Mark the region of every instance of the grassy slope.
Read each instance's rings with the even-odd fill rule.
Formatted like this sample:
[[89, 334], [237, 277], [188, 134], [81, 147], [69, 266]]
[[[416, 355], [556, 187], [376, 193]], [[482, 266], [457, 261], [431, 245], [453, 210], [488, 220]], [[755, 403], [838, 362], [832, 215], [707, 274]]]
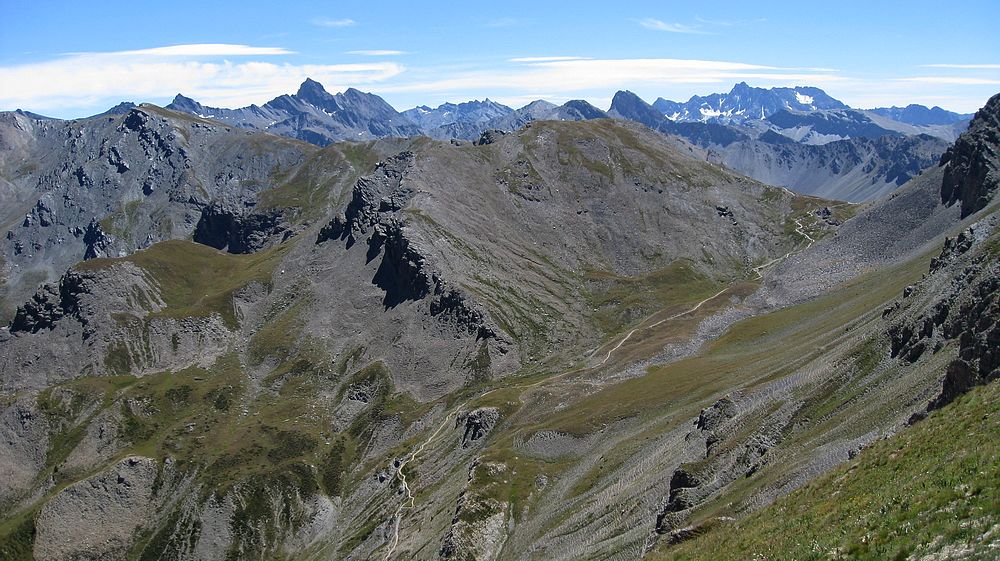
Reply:
[[146, 270], [159, 283], [161, 295], [167, 307], [160, 314], [175, 318], [205, 316], [215, 313], [220, 314], [231, 327], [236, 325], [232, 303], [233, 292], [254, 281], [269, 283], [275, 267], [291, 245], [286, 244], [256, 253], [243, 255], [231, 254], [189, 241], [172, 240], [153, 245], [147, 249], [119, 259], [109, 258], [95, 259], [78, 264], [75, 268], [82, 271], [95, 270], [110, 267], [116, 262], [129, 261]]
[[[701, 407], [712, 395], [746, 384], [750, 385], [783, 376], [826, 351], [826, 347], [816, 345], [815, 341], [831, 341], [844, 332], [844, 326], [853, 324], [858, 318], [898, 295], [906, 285], [917, 280], [926, 269], [926, 257], [854, 280], [835, 292], [812, 301], [740, 322], [696, 356], [649, 370], [648, 374], [604, 389], [553, 415], [547, 415], [542, 427], [578, 434], [588, 433], [616, 420], [642, 414], [680, 413], [680, 406]], [[660, 329], [677, 328], [673, 323]]]
[[690, 560], [799, 559], [904, 559], [912, 556], [918, 558], [935, 552], [983, 559], [1000, 557], [1000, 422], [1000, 382], [977, 389], [896, 436], [877, 443], [862, 452], [855, 460], [739, 522], [719, 525], [699, 537], [655, 554], [652, 559]]

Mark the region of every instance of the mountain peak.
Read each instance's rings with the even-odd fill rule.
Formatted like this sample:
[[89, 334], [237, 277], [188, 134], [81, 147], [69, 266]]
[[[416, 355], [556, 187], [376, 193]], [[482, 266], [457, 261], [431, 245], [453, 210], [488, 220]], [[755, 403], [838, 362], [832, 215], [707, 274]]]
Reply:
[[173, 99], [171, 103], [166, 106], [167, 109], [182, 111], [192, 113], [198, 113], [201, 109], [201, 104], [195, 100], [178, 93]]
[[312, 98], [321, 97], [329, 95], [323, 86], [318, 82], [307, 77], [304, 82], [300, 86], [295, 96], [307, 99]]

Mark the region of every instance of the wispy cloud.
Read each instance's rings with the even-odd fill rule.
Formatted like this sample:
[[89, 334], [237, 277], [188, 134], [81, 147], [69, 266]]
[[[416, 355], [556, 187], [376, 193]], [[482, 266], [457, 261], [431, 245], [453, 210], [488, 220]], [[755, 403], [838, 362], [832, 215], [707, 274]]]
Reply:
[[918, 83], [931, 84], [971, 85], [1000, 85], [1000, 79], [952, 76], [917, 76], [913, 77], [898, 78], [897, 81]]
[[711, 34], [707, 31], [701, 29], [701, 26], [695, 26], [678, 23], [665, 22], [654, 18], [644, 18], [637, 21], [639, 25], [647, 29], [682, 34]]
[[518, 95], [524, 91], [546, 91], [558, 96], [577, 95], [586, 91], [604, 91], [627, 88], [651, 88], [677, 84], [731, 84], [740, 80], [754, 80], [780, 85], [795, 85], [803, 83], [831, 83], [841, 79], [839, 75], [828, 72], [813, 72], [805, 70], [725, 61], [678, 59], [571, 59], [516, 62], [510, 66], [459, 72], [431, 79], [383, 85], [381, 92], [451, 92], [481, 90], [496, 92], [490, 95]]
[[538, 56], [536, 57], [520, 57], [508, 59], [508, 62], [523, 63], [555, 62], [562, 61], [585, 60], [590, 60], [586, 57], [568, 56]]
[[393, 62], [374, 62], [359, 64], [302, 65], [251, 60], [236, 63], [222, 57], [255, 53], [267, 55], [288, 53], [285, 49], [242, 46], [238, 49], [206, 49], [199, 45], [180, 45], [133, 51], [74, 54], [43, 62], [0, 67], [0, 107], [9, 108], [21, 107], [41, 112], [54, 110], [58, 112], [105, 103], [109, 105], [125, 99], [144, 101], [168, 99], [179, 91], [209, 105], [236, 107], [262, 102], [295, 89], [307, 76], [316, 79], [334, 91], [353, 85], [376, 84], [400, 75], [405, 67]]
[[399, 50], [354, 50], [348, 51], [344, 54], [367, 56], [397, 56], [409, 54], [408, 52]]
[[519, 25], [520, 21], [514, 18], [510, 17], [502, 17], [487, 21], [484, 25], [490, 28], [498, 28], [511, 27]]
[[347, 18], [338, 18], [319, 17], [311, 19], [311, 23], [316, 26], [332, 28], [340, 28], [354, 26], [358, 24], [355, 20]]
[[99, 53], [89, 52], [66, 53], [71, 56], [107, 56], [130, 57], [207, 57], [230, 56], [267, 56], [296, 54], [292, 51], [277, 47], [258, 47], [236, 44], [211, 43], [213, 44], [184, 44], [136, 50], [131, 50]]
[[927, 64], [921, 66], [931, 68], [965, 69], [988, 69], [986, 70], [1000, 69], [1000, 64]]

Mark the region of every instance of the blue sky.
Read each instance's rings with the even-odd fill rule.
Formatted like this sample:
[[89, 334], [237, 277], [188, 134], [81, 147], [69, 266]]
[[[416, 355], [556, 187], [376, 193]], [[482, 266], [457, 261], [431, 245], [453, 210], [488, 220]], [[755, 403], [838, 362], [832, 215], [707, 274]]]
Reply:
[[379, 94], [398, 109], [488, 97], [516, 107], [541, 97], [557, 103], [580, 97], [606, 109], [615, 91], [628, 88], [650, 102], [659, 97], [686, 101], [691, 95], [727, 91], [739, 80], [760, 87], [814, 85], [853, 106], [861, 108], [918, 103], [971, 113], [1000, 89], [1000, 1], [827, 2], [577, 2], [560, 5], [550, 2], [236, 2], [85, 2], [0, 0], [5, 21], [0, 36], [0, 111], [21, 108], [58, 117], [77, 117], [99, 112], [123, 100], [166, 104], [178, 91], [211, 106], [233, 107], [265, 102], [283, 93], [291, 93], [309, 75], [334, 92], [350, 86]]

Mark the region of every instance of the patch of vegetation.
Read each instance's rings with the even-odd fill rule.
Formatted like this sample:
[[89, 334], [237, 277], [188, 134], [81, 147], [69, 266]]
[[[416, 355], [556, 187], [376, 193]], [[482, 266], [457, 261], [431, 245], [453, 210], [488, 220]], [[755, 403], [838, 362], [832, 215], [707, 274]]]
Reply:
[[47, 389], [39, 393], [36, 401], [39, 408], [45, 416], [49, 429], [49, 444], [46, 456], [46, 466], [38, 476], [42, 479], [51, 475], [56, 481], [61, 482], [73, 474], [58, 473], [58, 466], [62, 464], [83, 438], [87, 427], [94, 417], [111, 404], [120, 392], [134, 383], [136, 379], [130, 376], [112, 377], [80, 378]]
[[295, 304], [283, 311], [256, 332], [250, 339], [249, 352], [249, 357], [252, 364], [258, 365], [268, 358], [273, 358], [280, 363], [288, 360], [294, 354], [303, 326], [301, 319], [302, 313], [309, 304], [308, 299], [300, 298]]
[[101, 230], [122, 239], [128, 239], [136, 227], [140, 214], [141, 199], [127, 202], [118, 210], [104, 217], [99, 223]]
[[36, 531], [35, 524], [36, 511], [32, 510], [7, 521], [0, 526], [0, 559], [12, 561], [34, 561], [33, 546]]
[[597, 327], [605, 334], [613, 334], [658, 310], [684, 302], [697, 301], [718, 291], [720, 285], [696, 270], [689, 261], [675, 261], [665, 268], [641, 275], [628, 277], [607, 271], [592, 270], [586, 271], [584, 277], [587, 289], [585, 296], [590, 307], [596, 310], [592, 317]]
[[348, 466], [352, 463], [356, 454], [356, 448], [353, 441], [348, 435], [338, 434], [334, 439], [329, 450], [323, 458], [319, 466], [320, 482], [326, 494], [331, 497], [341, 496], [344, 490], [344, 480]]
[[475, 357], [466, 363], [465, 367], [472, 375], [470, 383], [475, 383], [488, 380], [490, 376], [491, 360], [488, 343], [484, 341], [480, 345]]
[[319, 490], [312, 468], [300, 462], [284, 466], [281, 471], [269, 473], [248, 481], [234, 489], [239, 498], [236, 502], [237, 506], [230, 523], [234, 536], [233, 543], [226, 555], [227, 560], [238, 561], [249, 557], [267, 559], [275, 558], [278, 550], [279, 539], [284, 532], [294, 533], [304, 522], [298, 498], [311, 496]]
[[159, 286], [161, 296], [167, 305], [165, 309], [150, 315], [176, 318], [209, 316], [218, 313], [229, 327], [235, 328], [237, 324], [232, 298], [233, 293], [252, 282], [260, 282], [269, 285], [274, 269], [291, 246], [291, 242], [252, 254], [229, 254], [204, 245], [182, 240], [171, 240], [155, 244], [147, 249], [123, 258], [105, 258], [89, 260], [74, 266], [80, 270], [91, 270], [108, 268], [119, 262], [126, 261], [134, 263], [149, 273]]
[[[300, 432], [289, 430], [274, 430], [271, 438], [274, 443], [272, 447], [267, 453], [268, 460], [276, 464], [294, 458], [309, 454], [317, 448], [318, 442], [316, 438]], [[265, 431], [269, 428], [265, 426]]]
[[576, 434], [586, 434], [614, 421], [637, 416], [655, 416], [660, 412], [671, 411], [679, 417], [687, 407], [694, 413], [711, 396], [728, 388], [759, 384], [785, 376], [825, 351], [817, 342], [830, 340], [844, 334], [844, 326], [871, 312], [898, 295], [904, 287], [918, 279], [925, 270], [930, 256], [926, 255], [888, 270], [862, 276], [830, 294], [805, 303], [739, 322], [723, 335], [709, 344], [699, 355], [650, 369], [646, 375], [605, 388], [542, 420], [539, 428], [550, 428]]
[[120, 341], [115, 341], [108, 346], [104, 361], [105, 366], [110, 373], [114, 376], [124, 376], [131, 374], [132, 364], [131, 356], [125, 343]]
[[371, 142], [363, 143], [344, 142], [329, 146], [316, 152], [304, 163], [295, 167], [290, 175], [284, 176], [282, 170], [276, 170], [272, 175], [272, 182], [279, 186], [260, 192], [257, 208], [261, 210], [279, 208], [294, 209], [293, 218], [300, 220], [310, 220], [322, 217], [331, 204], [337, 203], [340, 195], [349, 191], [358, 178], [373, 169], [378, 159]]
[[[488, 517], [494, 513], [487, 509], [475, 508], [475, 498], [495, 500], [508, 505], [516, 520], [522, 516], [525, 507], [533, 501], [538, 485], [538, 478], [543, 475], [551, 478], [566, 469], [566, 462], [543, 460], [516, 454], [510, 447], [501, 444], [492, 446], [482, 453], [480, 465], [476, 468], [470, 487], [473, 500], [468, 501], [471, 507], [461, 513], [462, 519], [475, 523]], [[495, 469], [489, 465], [502, 466], [502, 469]]]
[[363, 385], [373, 390], [365, 411], [353, 421], [347, 432], [357, 442], [365, 442], [371, 437], [372, 431], [381, 423], [393, 417], [398, 417], [403, 426], [407, 426], [416, 420], [432, 404], [419, 404], [406, 394], [396, 392], [392, 383], [389, 371], [380, 360], [368, 365], [351, 376], [345, 385], [344, 389], [353, 385]]
[[995, 530], [1000, 521], [1000, 448], [1000, 384], [995, 383], [976, 389], [889, 440], [878, 441], [846, 465], [779, 500], [767, 508], [733, 524], [725, 524], [693, 540], [658, 552], [653, 558], [671, 560], [772, 558], [873, 560], [919, 558], [948, 551], [961, 552], [963, 558], [990, 558], [1000, 540]]

